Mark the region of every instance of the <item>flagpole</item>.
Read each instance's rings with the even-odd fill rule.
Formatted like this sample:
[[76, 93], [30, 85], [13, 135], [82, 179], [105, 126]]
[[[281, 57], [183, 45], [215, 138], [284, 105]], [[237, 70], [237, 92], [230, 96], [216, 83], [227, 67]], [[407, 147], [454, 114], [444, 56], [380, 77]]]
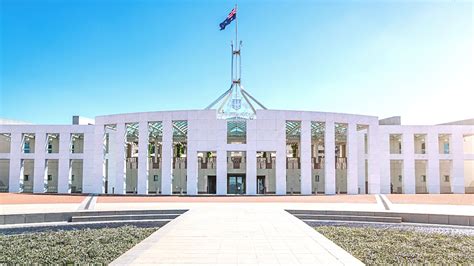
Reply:
[[238, 42], [238, 15], [237, 8], [238, 8], [237, 4], [235, 4], [236, 20], [235, 26], [236, 36], [236, 41], [235, 43], [237, 48]]
[[238, 58], [240, 50], [238, 43], [238, 14], [237, 9], [238, 7], [236, 3], [235, 5], [235, 17], [236, 15], [235, 24], [235, 51], [233, 51], [233, 55], [235, 55], [235, 78], [233, 78], [233, 83], [235, 86], [235, 97], [237, 97], [237, 91], [239, 84], [235, 83], [238, 79], [238, 77], [240, 74], [238, 72]]

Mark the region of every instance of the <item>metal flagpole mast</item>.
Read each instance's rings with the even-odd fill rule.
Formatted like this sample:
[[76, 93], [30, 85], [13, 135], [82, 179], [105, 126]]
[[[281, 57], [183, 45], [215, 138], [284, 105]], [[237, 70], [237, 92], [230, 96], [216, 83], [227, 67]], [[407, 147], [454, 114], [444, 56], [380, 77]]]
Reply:
[[238, 7], [236, 3], [235, 5], [236, 21], [235, 25], [236, 37], [235, 44], [237, 48], [238, 42], [238, 14], [237, 9]]
[[238, 16], [239, 18], [238, 10], [238, 6], [236, 2], [235, 7], [236, 18], [235, 21], [235, 49], [236, 49], [234, 53], [235, 55], [235, 86], [236, 86], [235, 90], [235, 94], [236, 98], [238, 94], [238, 90], [240, 90], [240, 80], [241, 76], [240, 69], [240, 45], [238, 39]]

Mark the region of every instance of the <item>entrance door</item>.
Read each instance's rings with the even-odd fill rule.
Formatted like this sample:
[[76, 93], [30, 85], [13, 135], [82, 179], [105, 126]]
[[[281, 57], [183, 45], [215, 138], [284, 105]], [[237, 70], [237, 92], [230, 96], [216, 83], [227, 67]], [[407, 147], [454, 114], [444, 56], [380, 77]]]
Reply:
[[245, 194], [245, 175], [240, 175], [230, 174], [232, 175], [228, 175], [228, 181], [227, 179], [228, 189], [228, 194]]
[[216, 176], [208, 176], [207, 191], [208, 194], [216, 194]]
[[265, 194], [265, 176], [258, 176], [257, 179], [257, 194]]

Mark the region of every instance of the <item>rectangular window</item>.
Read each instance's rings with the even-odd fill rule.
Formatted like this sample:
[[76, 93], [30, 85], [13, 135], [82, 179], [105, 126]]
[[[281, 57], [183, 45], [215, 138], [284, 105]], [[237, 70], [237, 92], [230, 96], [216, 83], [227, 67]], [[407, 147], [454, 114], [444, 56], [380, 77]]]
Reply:
[[24, 153], [30, 153], [30, 143], [29, 142], [25, 142], [24, 145]]
[[74, 175], [71, 175], [71, 181], [74, 181]]
[[450, 146], [451, 134], [439, 134], [438, 137], [438, 141], [439, 153], [442, 154], [449, 154], [450, 152]]
[[52, 175], [48, 175], [47, 178], [48, 181], [52, 181]]
[[236, 119], [229, 119], [227, 122], [227, 143], [230, 144], [245, 144], [246, 142], [246, 120]]
[[29, 179], [29, 175], [24, 175], [24, 181], [28, 181]]
[[450, 179], [449, 175], [444, 175], [444, 180], [445, 182], [449, 182], [450, 180]]
[[425, 134], [414, 134], [414, 142], [415, 154], [426, 154], [426, 141], [427, 135]]
[[390, 149], [390, 154], [401, 154], [402, 152], [402, 134], [391, 134], [389, 135]]
[[319, 175], [316, 175], [315, 177], [315, 181], [318, 182], [319, 182], [320, 178], [319, 179]]
[[425, 175], [420, 176], [422, 177], [422, 182], [426, 182], [426, 175]]
[[[83, 153], [84, 141], [84, 134], [82, 133], [71, 133], [70, 150], [71, 153]], [[105, 134], [108, 135], [108, 134], [109, 133]]]
[[399, 177], [399, 182], [402, 182], [402, 175], [397, 176]]
[[444, 143], [444, 154], [449, 154], [449, 143]]
[[159, 181], [159, 179], [158, 175], [154, 175], [153, 178], [154, 181]]
[[59, 141], [60, 137], [59, 133], [50, 133], [46, 134], [46, 142], [47, 144], [46, 153], [50, 154], [53, 153], [58, 153], [59, 151]]

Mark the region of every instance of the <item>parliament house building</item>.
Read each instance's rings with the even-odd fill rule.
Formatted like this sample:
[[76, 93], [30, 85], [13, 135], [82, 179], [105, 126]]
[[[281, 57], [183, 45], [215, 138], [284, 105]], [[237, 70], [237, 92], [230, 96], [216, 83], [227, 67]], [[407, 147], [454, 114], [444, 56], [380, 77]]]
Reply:
[[[399, 117], [380, 119], [374, 116], [306, 111], [267, 110], [243, 89], [231, 88], [213, 104], [219, 107], [199, 110], [147, 112], [97, 116], [94, 120], [74, 116], [72, 125], [35, 125], [6, 120], [0, 120], [0, 191], [34, 193], [80, 193], [158, 195], [239, 194], [251, 195], [266, 194], [375, 194], [401, 193], [405, 194], [426, 193], [474, 193], [474, 124], [472, 119], [438, 125], [422, 126], [401, 125]], [[263, 108], [255, 108], [255, 103]]]

